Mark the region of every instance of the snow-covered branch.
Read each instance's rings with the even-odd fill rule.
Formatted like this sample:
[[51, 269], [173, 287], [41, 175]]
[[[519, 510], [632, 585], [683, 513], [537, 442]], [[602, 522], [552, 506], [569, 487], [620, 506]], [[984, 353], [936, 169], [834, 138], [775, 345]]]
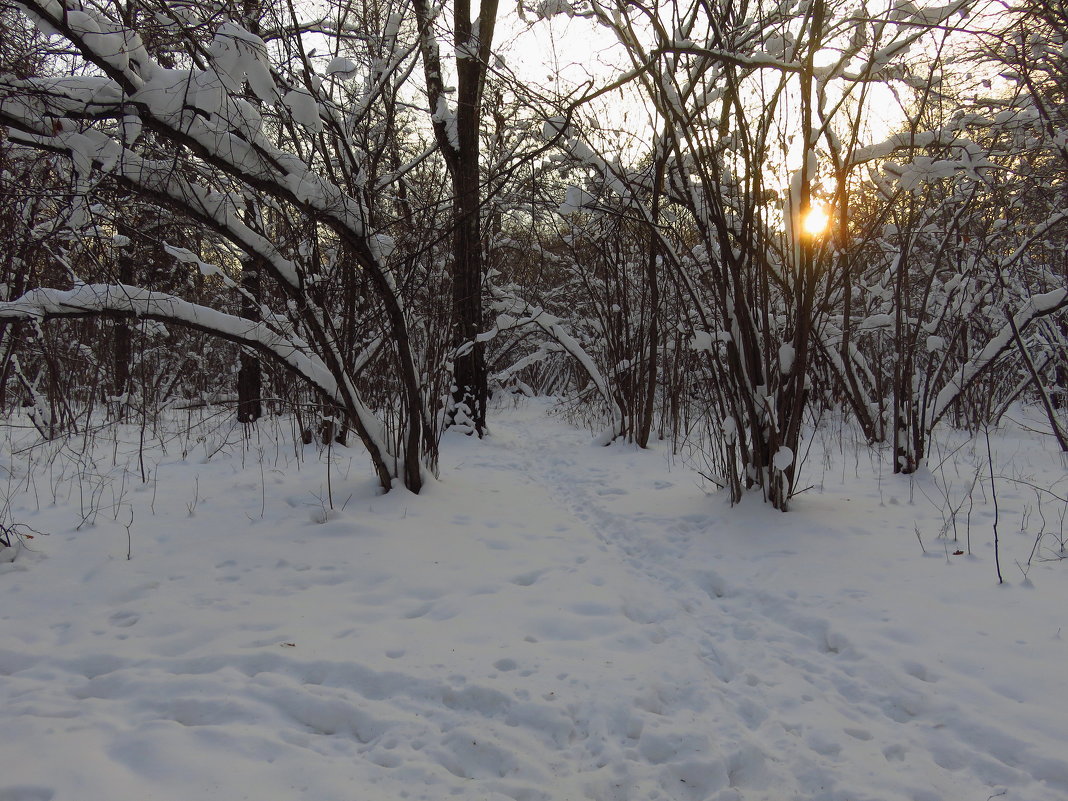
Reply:
[[336, 380], [321, 359], [309, 350], [307, 343], [285, 336], [264, 323], [229, 314], [164, 293], [121, 284], [83, 284], [68, 290], [45, 288], [35, 289], [12, 301], [0, 302], [0, 320], [30, 321], [93, 316], [114, 316], [140, 318], [186, 326], [256, 350], [289, 368], [331, 399], [339, 400], [339, 388]]
[[1014, 346], [1014, 330], [1021, 333], [1036, 320], [1054, 313], [1068, 306], [1068, 289], [1063, 288], [1030, 297], [1001, 329], [980, 351], [962, 365], [932, 401], [926, 411], [925, 419], [929, 428], [938, 423], [953, 402], [1007, 351]]

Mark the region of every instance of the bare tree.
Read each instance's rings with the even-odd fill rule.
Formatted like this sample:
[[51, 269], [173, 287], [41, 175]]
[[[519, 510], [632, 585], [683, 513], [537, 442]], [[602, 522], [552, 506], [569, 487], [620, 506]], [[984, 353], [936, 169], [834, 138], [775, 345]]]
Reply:
[[[91, 285], [35, 290], [0, 307], [0, 315], [9, 320], [102, 314], [149, 317], [188, 325], [243, 344], [295, 370], [333, 402], [365, 445], [382, 486], [388, 489], [398, 480], [415, 492], [423, 485], [424, 471], [433, 466], [436, 444], [423, 388], [423, 370], [413, 348], [396, 262], [374, 224], [374, 190], [361, 179], [366, 154], [352, 133], [405, 78], [416, 47], [393, 38], [385, 67], [356, 107], [340, 105], [339, 81], [328, 80], [347, 71], [351, 62], [332, 62], [321, 74], [299, 38], [310, 29], [329, 35], [330, 25], [283, 15], [294, 60], [273, 59], [266, 41], [223, 14], [202, 19], [190, 8], [177, 9], [168, 21], [162, 7], [153, 18], [164, 34], [179, 34], [203, 23], [215, 32], [170, 67], [151, 55], [142, 36], [123, 23], [122, 8], [110, 3], [20, 2], [37, 25], [66, 38], [74, 55], [69, 74], [36, 78], [0, 77], [0, 120], [9, 127], [12, 142], [67, 158], [78, 180], [76, 203], [85, 205], [103, 181], [158, 204], [173, 207], [255, 262], [272, 281], [284, 305], [273, 311], [259, 307], [256, 319], [227, 313], [127, 284]], [[326, 230], [347, 258], [348, 268], [365, 276], [374, 307], [366, 322], [377, 328], [370, 353], [344, 353], [333, 313], [320, 302], [315, 241]], [[384, 418], [369, 405], [359, 387], [359, 374], [373, 357], [383, 359], [395, 387]], [[256, 198], [276, 220], [306, 220], [304, 241], [275, 241], [244, 214], [248, 197]], [[262, 103], [262, 109], [248, 99], [249, 91]]]
[[[654, 168], [640, 181], [626, 160], [606, 151], [596, 132], [576, 125], [566, 139], [571, 155], [601, 174], [601, 183], [624, 200], [657, 237], [646, 280], [652, 291], [658, 270], [667, 270], [687, 299], [700, 351], [709, 359], [713, 385], [708, 397], [722, 479], [737, 500], [746, 487], [758, 486], [774, 506], [785, 510], [797, 484], [799, 446], [809, 406], [812, 365], [833, 307], [829, 274], [841, 241], [834, 232], [811, 227], [810, 213], [823, 208], [832, 219], [846, 219], [845, 195], [834, 187], [857, 167], [871, 86], [898, 75], [903, 56], [934, 28], [944, 25], [965, 3], [929, 10], [888, 5], [879, 13], [864, 5], [821, 0], [795, 8], [727, 3], [579, 4], [569, 8], [613, 32], [627, 54], [630, 66], [605, 87], [590, 88], [581, 104], [619, 90], [641, 105], [649, 116], [647, 162]], [[662, 219], [665, 208], [690, 220], [690, 234], [674, 239]], [[653, 353], [639, 354], [656, 375]]]

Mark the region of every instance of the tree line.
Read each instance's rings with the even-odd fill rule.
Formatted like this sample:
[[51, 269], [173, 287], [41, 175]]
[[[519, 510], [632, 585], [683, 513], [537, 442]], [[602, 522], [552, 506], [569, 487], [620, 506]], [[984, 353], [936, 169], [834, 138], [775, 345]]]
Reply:
[[[822, 0], [549, 1], [502, 10], [495, 0], [336, 0], [301, 8], [280, 0], [188, 4], [153, 0], [19, 0], [0, 6], [0, 121], [7, 129], [0, 146], [0, 407], [22, 407], [44, 438], [60, 436], [101, 413], [113, 419], [153, 414], [169, 405], [230, 399], [239, 420], [251, 426], [266, 412], [292, 411], [312, 436], [360, 439], [382, 487], [418, 490], [436, 470], [439, 435], [448, 426], [481, 437], [492, 392], [558, 394], [607, 441], [664, 441], [702, 451], [710, 477], [737, 499], [754, 487], [782, 511], [798, 489], [805, 434], [829, 411], [847, 415], [870, 442], [891, 444], [895, 472], [917, 470], [937, 424], [974, 428], [994, 422], [1020, 397], [1040, 404], [1062, 449], [1068, 445], [1060, 413], [1068, 380], [1067, 124], [1068, 13], [1057, 4]], [[532, 78], [511, 68], [498, 39], [501, 24], [524, 34], [564, 24], [609, 40], [611, 60], [584, 83]]]

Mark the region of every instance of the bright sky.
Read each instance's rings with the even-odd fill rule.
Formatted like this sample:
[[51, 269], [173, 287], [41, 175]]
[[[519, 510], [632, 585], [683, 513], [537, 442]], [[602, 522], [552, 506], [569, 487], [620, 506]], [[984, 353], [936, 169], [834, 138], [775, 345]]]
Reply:
[[[546, 20], [536, 20], [531, 14], [524, 23], [512, 11], [503, 12], [498, 22], [497, 50], [517, 76], [565, 96], [590, 86], [599, 87], [630, 66], [627, 56], [612, 33], [588, 20], [559, 15]], [[884, 140], [893, 129], [901, 125], [903, 117], [898, 101], [887, 87], [870, 85], [866, 125], [862, 145]], [[647, 118], [638, 103], [628, 103], [616, 92], [596, 109], [606, 124], [625, 128], [638, 133]]]
[[625, 60], [625, 55], [612, 34], [588, 20], [558, 15], [549, 19], [538, 20], [529, 14], [526, 23], [508, 11], [499, 18], [497, 31], [498, 51], [517, 74], [554, 88], [576, 86], [590, 81], [598, 82], [614, 72]]

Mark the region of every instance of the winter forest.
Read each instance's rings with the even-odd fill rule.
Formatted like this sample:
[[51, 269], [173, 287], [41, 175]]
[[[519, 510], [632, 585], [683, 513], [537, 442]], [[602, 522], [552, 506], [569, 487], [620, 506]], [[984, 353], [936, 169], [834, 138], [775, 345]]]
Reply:
[[471, 799], [475, 801], [1053, 801], [1068, 798], [1068, 701], [1062, 692], [1068, 544], [1068, 6], [1039, 0], [499, 0], [0, 0], [0, 717], [5, 735], [0, 801], [83, 799]]

